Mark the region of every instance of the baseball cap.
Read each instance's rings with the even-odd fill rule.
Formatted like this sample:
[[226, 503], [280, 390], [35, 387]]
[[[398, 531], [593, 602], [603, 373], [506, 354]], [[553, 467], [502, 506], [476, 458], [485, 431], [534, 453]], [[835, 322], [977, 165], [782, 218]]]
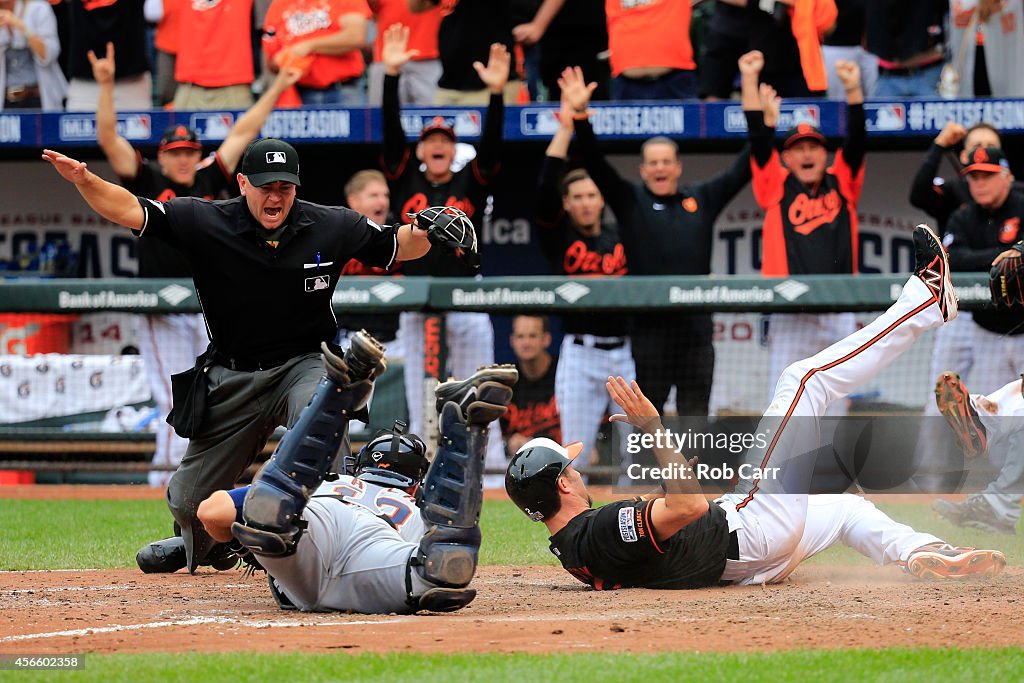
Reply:
[[278, 181], [289, 182], [299, 187], [299, 161], [297, 151], [289, 143], [274, 138], [258, 139], [250, 144], [244, 153], [239, 171], [247, 177], [249, 183], [257, 187]]
[[810, 123], [802, 122], [788, 130], [783, 149], [788, 149], [797, 142], [803, 139], [811, 139], [815, 140], [824, 146], [826, 142], [826, 140], [820, 129]]
[[430, 134], [436, 132], [440, 132], [450, 137], [453, 142], [458, 140], [454, 129], [443, 116], [436, 116], [422, 128], [419, 138], [420, 141], [424, 140]]
[[195, 129], [179, 124], [169, 127], [164, 133], [159, 144], [159, 151], [164, 151], [181, 148], [192, 149], [201, 151], [202, 147]]
[[978, 147], [969, 153], [967, 163], [961, 171], [962, 176], [974, 171], [979, 171], [997, 173], [1005, 170], [1009, 170], [1009, 163], [1000, 149], [993, 147]]

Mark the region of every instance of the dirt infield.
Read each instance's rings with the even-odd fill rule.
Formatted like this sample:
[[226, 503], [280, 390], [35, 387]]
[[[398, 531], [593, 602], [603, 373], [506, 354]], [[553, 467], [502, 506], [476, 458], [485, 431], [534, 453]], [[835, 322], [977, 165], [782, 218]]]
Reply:
[[810, 648], [916, 646], [1024, 646], [1019, 617], [1024, 571], [1014, 567], [994, 580], [959, 583], [925, 583], [912, 580], [893, 568], [802, 568], [788, 584], [763, 588], [717, 588], [694, 591], [625, 590], [593, 593], [556, 568], [483, 567], [474, 583], [480, 594], [466, 610], [450, 615], [377, 616], [283, 612], [272, 602], [262, 574], [246, 579], [237, 571], [148, 576], [132, 571], [0, 572], [0, 653], [60, 654], [165, 651], [368, 651], [451, 652], [720, 651]]
[[[452, 615], [375, 616], [286, 612], [278, 609], [269, 594], [263, 573], [247, 578], [238, 571], [146, 575], [134, 570], [0, 572], [0, 653], [60, 654], [165, 651], [327, 651], [341, 649], [357, 652], [451, 652], [740, 651], [809, 648], [916, 646], [1024, 646], [1024, 632], [1019, 627], [1020, 602], [1024, 600], [1024, 568], [1011, 567], [995, 579], [958, 582], [918, 582], [892, 567], [804, 566], [784, 585], [752, 588], [729, 587], [689, 591], [626, 590], [595, 593], [555, 567], [482, 567], [474, 583], [480, 595], [467, 609]], [[106, 497], [101, 490], [78, 487], [82, 497]], [[43, 487], [35, 487], [35, 495], [14, 495], [11, 487], [1, 497], [40, 497]]]

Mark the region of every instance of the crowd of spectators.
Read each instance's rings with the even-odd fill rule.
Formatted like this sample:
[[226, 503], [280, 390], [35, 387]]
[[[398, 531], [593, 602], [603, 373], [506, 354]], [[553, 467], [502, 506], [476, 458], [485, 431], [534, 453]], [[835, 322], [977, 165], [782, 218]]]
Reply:
[[580, 66], [587, 81], [598, 83], [593, 99], [725, 99], [739, 93], [738, 57], [751, 50], [760, 51], [767, 59], [762, 79], [784, 97], [843, 97], [833, 66], [839, 58], [859, 64], [865, 97], [943, 96], [948, 97], [1020, 96], [1024, 90], [1023, 0], [559, 0], [107, 0], [0, 0], [0, 84], [5, 108], [90, 111], [97, 95], [87, 56], [113, 41], [117, 58], [116, 108], [246, 109], [283, 65], [295, 65], [304, 71], [298, 85], [280, 98], [279, 105], [380, 106], [383, 80], [382, 37], [387, 28], [400, 23], [410, 28], [413, 56], [403, 68], [402, 104], [486, 104], [488, 95], [472, 64], [486, 61], [492, 43], [502, 43], [515, 58], [505, 90], [506, 102], [559, 101], [558, 79], [564, 67]]

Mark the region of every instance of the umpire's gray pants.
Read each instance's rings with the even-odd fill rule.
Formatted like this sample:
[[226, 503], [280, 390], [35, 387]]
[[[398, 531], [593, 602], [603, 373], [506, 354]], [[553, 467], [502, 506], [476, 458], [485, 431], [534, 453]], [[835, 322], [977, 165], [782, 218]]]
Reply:
[[206, 414], [200, 434], [191, 440], [179, 467], [170, 480], [167, 493], [169, 507], [184, 536], [190, 570], [203, 559], [215, 543], [206, 533], [196, 516], [199, 504], [214, 491], [233, 488], [239, 477], [253, 462], [278, 426], [292, 427], [311, 398], [324, 371], [319, 353], [310, 353], [298, 356], [273, 369], [253, 372], [234, 371], [219, 365], [212, 365], [208, 372], [209, 389]]

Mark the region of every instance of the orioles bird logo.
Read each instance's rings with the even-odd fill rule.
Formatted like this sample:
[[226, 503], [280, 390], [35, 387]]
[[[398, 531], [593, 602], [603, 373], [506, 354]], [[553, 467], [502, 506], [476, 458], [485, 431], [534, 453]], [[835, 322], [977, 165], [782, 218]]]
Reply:
[[1006, 244], [1011, 244], [1017, 241], [1017, 237], [1020, 225], [1020, 217], [1014, 217], [1006, 220], [1001, 227], [999, 237], [1000, 242]]
[[698, 205], [696, 199], [692, 197], [688, 197], [681, 202], [681, 205], [684, 210], [690, 213], [696, 212]]

